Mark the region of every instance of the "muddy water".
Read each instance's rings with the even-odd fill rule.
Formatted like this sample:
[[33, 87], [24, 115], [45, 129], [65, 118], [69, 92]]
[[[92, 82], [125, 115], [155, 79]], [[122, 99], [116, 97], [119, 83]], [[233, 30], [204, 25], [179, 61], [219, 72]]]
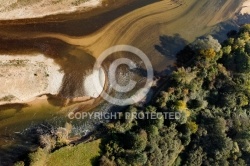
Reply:
[[[119, 7], [109, 6], [104, 9], [100, 9], [102, 12], [94, 10], [92, 14], [73, 14], [65, 16], [56, 16], [48, 18], [41, 19], [29, 21], [27, 20], [7, 22], [0, 22], [0, 54], [22, 55], [22, 53], [33, 52], [37, 52], [42, 53], [49, 58], [53, 58], [65, 73], [63, 84], [58, 97], [67, 98], [80, 97], [84, 91], [81, 85], [85, 73], [89, 70], [91, 70], [96, 59], [100, 53], [111, 46], [118, 44], [128, 44], [139, 48], [147, 54], [152, 63], [155, 70], [161, 71], [166, 69], [174, 63], [174, 57], [170, 56], [183, 47], [185, 43], [209, 32], [218, 22], [226, 20], [233, 16], [240, 3], [239, 1], [230, 0], [223, 3], [213, 0], [196, 1], [196, 0], [185, 1], [159, 0], [131, 0], [128, 4], [124, 4]], [[19, 145], [24, 143], [14, 136], [37, 124], [54, 121], [55, 125], [61, 125], [68, 119], [64, 116], [68, 111], [61, 111], [65, 109], [63, 101], [57, 100], [49, 102], [45, 101], [39, 104], [25, 105], [10, 105], [0, 107], [0, 145], [4, 152], [8, 151], [11, 153], [14, 145]], [[110, 104], [104, 102], [96, 108], [100, 111], [106, 111], [110, 108]], [[171, 43], [177, 43], [178, 47], [172, 52], [165, 49]], [[86, 110], [86, 106], [81, 106], [82, 111]], [[79, 105], [68, 108], [73, 109], [79, 107]], [[171, 39], [169, 36], [175, 36]], [[180, 47], [178, 43], [181, 43]]]
[[[72, 106], [65, 107], [65, 102], [63, 99], [68, 98], [81, 97], [84, 92], [82, 85], [82, 81], [85, 73], [92, 69], [95, 62], [95, 56], [94, 58], [85, 47], [81, 46], [71, 45], [65, 42], [52, 37], [48, 37], [33, 39], [29, 39], [29, 33], [35, 32], [38, 33], [50, 32], [77, 36], [90, 34], [100, 29], [105, 25], [115, 19], [129, 12], [153, 2], [153, 1], [146, 0], [144, 1], [136, 1], [117, 9], [113, 10], [107, 10], [105, 14], [96, 14], [89, 18], [82, 17], [74, 19], [74, 14], [69, 20], [48, 22], [43, 23], [27, 24], [12, 24], [10, 25], [6, 22], [0, 26], [0, 54], [9, 54], [13, 56], [37, 52], [42, 53], [47, 57], [52, 58], [61, 68], [65, 74], [62, 87], [56, 99], [46, 100], [39, 100], [26, 104], [12, 104], [0, 106], [0, 165], [3, 164], [10, 163], [28, 151], [35, 145], [24, 135], [25, 131], [30, 129], [37, 125], [45, 123], [50, 123], [55, 127], [64, 125], [65, 121], [70, 121], [66, 116], [68, 112], [78, 108], [82, 111], [89, 110], [85, 103], [83, 104], [79, 103]], [[77, 134], [84, 134], [86, 129], [91, 129], [93, 126], [86, 126], [85, 120], [82, 124], [78, 121], [74, 123], [76, 127], [74, 132]], [[109, 109], [107, 102], [104, 106], [99, 106], [99, 110], [102, 111]], [[97, 103], [90, 105], [99, 105]], [[98, 99], [100, 103], [102, 101]]]
[[[52, 121], [53, 123], [57, 123], [52, 120], [56, 118], [62, 121], [66, 122], [65, 114], [60, 113], [61, 110], [65, 108], [64, 104], [66, 99], [84, 96], [84, 90], [82, 84], [84, 75], [93, 68], [95, 60], [92, 56], [86, 53], [79, 47], [73, 47], [58, 40], [54, 39], [46, 38], [47, 39], [27, 40], [2, 40], [0, 48], [2, 54], [22, 55], [22, 53], [33, 52], [38, 52], [42, 53], [46, 56], [54, 59], [54, 60], [61, 68], [65, 74], [63, 80], [63, 84], [58, 95], [56, 99], [50, 99], [49, 101], [43, 100], [39, 100], [26, 104], [28, 105], [15, 104], [11, 104], [3, 106], [0, 106], [0, 146], [3, 147], [14, 144], [18, 141], [18, 137], [15, 137], [16, 133], [22, 133], [26, 129], [41, 123]], [[61, 122], [60, 125], [64, 125]], [[75, 106], [78, 107], [79, 105]]]
[[[75, 19], [64, 20], [62, 23], [61, 20], [57, 21], [40, 23], [36, 23], [20, 24], [23, 22], [8, 23], [0, 21], [0, 33], [3, 37], [0, 37], [0, 54], [22, 55], [22, 53], [33, 52], [37, 52], [42, 53], [46, 56], [55, 60], [55, 61], [61, 68], [65, 74], [62, 87], [59, 94], [59, 97], [66, 98], [80, 97], [84, 91], [82, 85], [82, 81], [85, 73], [92, 69], [95, 62], [95, 58], [89, 52], [85, 47], [81, 46], [71, 45], [65, 42], [55, 38], [49, 37], [29, 39], [29, 33], [35, 32], [38, 33], [50, 32], [77, 36], [90, 34], [100, 29], [113, 20], [123, 15], [136, 9], [154, 2], [156, 1], [146, 0], [144, 1], [132, 1], [115, 10], [108, 10], [106, 6], [106, 12], [99, 14], [99, 12], [88, 18], [79, 16], [79, 14], [73, 15], [71, 16]], [[35, 112], [38, 108], [29, 108]], [[22, 123], [22, 118], [19, 117], [19, 122]], [[63, 107], [63, 103], [59, 103], [59, 106]], [[0, 127], [5, 127], [1, 122]], [[4, 117], [0, 115], [0, 119], [4, 119]], [[54, 109], [59, 110], [59, 107]], [[7, 113], [9, 111], [3, 110]], [[111, 9], [114, 7], [110, 6]]]
[[[98, 12], [89, 18], [86, 18], [83, 14], [82, 18], [77, 14], [75, 15], [73, 14], [71, 19], [62, 21], [61, 23], [60, 16], [57, 16], [58, 21], [49, 22], [41, 23], [37, 23], [21, 24], [23, 21], [8, 24], [5, 20], [4, 23], [0, 21], [3, 25], [0, 25], [0, 32], [3, 36], [0, 36], [0, 54], [22, 55], [22, 53], [33, 52], [37, 52], [42, 53], [46, 56], [55, 60], [56, 63], [60, 65], [61, 68], [66, 74], [63, 87], [59, 93], [64, 97], [75, 97], [83, 95], [77, 93], [82, 92], [79, 80], [82, 80], [84, 71], [85, 72], [92, 69], [95, 62], [95, 58], [82, 46], [75, 46], [54, 38], [48, 37], [45, 38], [29, 39], [29, 33], [35, 32], [40, 33], [49, 32], [80, 36], [81, 35], [85, 35], [96, 31], [101, 28], [106, 24], [110, 22], [116, 18], [136, 9], [154, 2], [155, 1], [146, 0], [144, 1], [132, 1], [126, 5], [117, 9], [109, 11], [107, 8], [105, 8], [106, 12], [98, 15]], [[15, 33], [15, 37], [11, 36]], [[110, 7], [112, 10], [113, 6]]]
[[[10, 32], [21, 35], [26, 32], [37, 32], [41, 33], [45, 32], [66, 34], [72, 36], [81, 36], [90, 34], [96, 32], [104, 26], [118, 18], [132, 11], [160, 0], [145, 0], [141, 1], [135, 0], [122, 0], [116, 4], [111, 4], [105, 7], [94, 9], [89, 12], [85, 13], [80, 13], [64, 15], [52, 16], [47, 17], [43, 18], [24, 20], [0, 21], [0, 28], [6, 32]], [[0, 33], [4, 33], [2, 30]]]

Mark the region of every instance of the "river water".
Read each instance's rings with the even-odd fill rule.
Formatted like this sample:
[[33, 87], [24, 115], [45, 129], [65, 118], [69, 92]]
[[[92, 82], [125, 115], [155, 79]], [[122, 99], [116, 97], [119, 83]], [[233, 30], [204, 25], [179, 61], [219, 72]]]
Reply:
[[[93, 69], [95, 58], [85, 50], [85, 48], [81, 46], [75, 46], [54, 38], [47, 37], [34, 39], [31, 39], [27, 36], [23, 40], [23, 35], [28, 35], [31, 32], [42, 33], [47, 32], [54, 33], [58, 33], [76, 36], [86, 35], [94, 32], [101, 28], [106, 24], [110, 22], [116, 18], [142, 6], [152, 3], [153, 2], [147, 1], [137, 1], [114, 10], [110, 10], [105, 9], [105, 13], [98, 14], [98, 12], [89, 18], [82, 18], [76, 15], [76, 19], [71, 18], [62, 22], [58, 21], [29, 24], [8, 24], [0, 25], [0, 33], [3, 37], [0, 37], [0, 54], [19, 55], [36, 52], [44, 54], [46, 57], [51, 58], [59, 65], [65, 74], [62, 87], [59, 93], [60, 98], [41, 99], [35, 101], [27, 104], [9, 104], [0, 106], [0, 165], [8, 165], [22, 156], [29, 151], [36, 148], [37, 145], [32, 132], [33, 129], [39, 129], [43, 126], [52, 126], [55, 128], [62, 126], [62, 128], [67, 121], [73, 123], [73, 136], [82, 136], [96, 127], [100, 122], [96, 120], [86, 120], [88, 119], [72, 121], [66, 116], [68, 112], [76, 110], [84, 111], [88, 110], [105, 112], [111, 109], [112, 105], [100, 99], [97, 99], [92, 107], [86, 107], [86, 104], [78, 103], [66, 106], [65, 105], [61, 98], [69, 98], [82, 96], [82, 82], [85, 72]], [[93, 108], [93, 106], [98, 106], [97, 108]], [[15, 37], [11, 35], [15, 33]]]
[[[63, 84], [59, 94], [63, 98], [69, 98], [82, 96], [81, 83], [86, 72], [92, 69], [96, 59], [100, 53], [111, 46], [118, 44], [126, 44], [134, 46], [142, 50], [148, 57], [152, 63], [154, 70], [158, 72], [166, 70], [173, 65], [175, 58], [172, 56], [186, 44], [194, 40], [195, 38], [208, 33], [219, 21], [224, 21], [234, 16], [239, 6], [239, 2], [231, 0], [224, 3], [217, 3], [217, 0], [207, 0], [201, 1], [191, 0], [188, 2], [184, 1], [158, 0], [132, 0], [127, 4], [118, 5], [112, 4], [102, 9], [94, 10], [87, 14], [73, 14], [49, 17], [30, 21], [26, 20], [18, 21], [0, 21], [0, 54], [22, 55], [22, 53], [33, 52], [41, 53], [55, 61], [65, 73]], [[33, 102], [29, 105], [25, 104], [13, 104], [0, 106], [0, 163], [10, 163], [35, 147], [32, 137], [27, 135], [31, 129], [40, 125], [50, 124], [54, 127], [63, 126], [66, 121], [71, 122], [67, 117], [67, 113], [73, 110], [84, 111], [98, 111], [102, 112], [109, 111], [112, 105], [99, 98], [91, 106], [87, 106], [81, 102], [66, 106], [63, 100], [51, 97], [50, 100], [40, 100]], [[92, 130], [99, 121], [89, 121], [88, 126], [85, 120], [75, 122], [74, 134], [83, 135], [88, 131]], [[127, 57], [132, 58], [137, 64], [142, 63], [132, 55], [122, 54], [117, 54], [112, 58]], [[143, 74], [136, 74], [136, 80], [143, 80]], [[175, 46], [171, 43], [176, 43], [176, 48], [167, 50], [168, 46]], [[115, 97], [125, 98], [126, 96], [121, 96], [110, 91]], [[110, 58], [105, 63], [106, 65], [110, 64]], [[141, 81], [137, 88], [143, 85], [143, 81]], [[224, 13], [218, 9], [222, 8]], [[115, 107], [116, 111], [120, 107]], [[207, 4], [207, 8], [203, 7]]]

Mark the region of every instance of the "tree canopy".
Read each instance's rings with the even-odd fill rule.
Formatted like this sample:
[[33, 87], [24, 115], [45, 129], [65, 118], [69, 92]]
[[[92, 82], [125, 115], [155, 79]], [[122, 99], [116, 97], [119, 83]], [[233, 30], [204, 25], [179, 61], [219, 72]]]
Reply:
[[132, 106], [123, 112], [124, 115], [127, 112], [156, 112], [162, 114], [172, 112], [181, 114], [181, 118], [173, 120], [164, 118], [154, 119], [139, 119], [133, 118], [129, 120], [125, 118], [111, 122], [105, 126], [107, 134], [102, 143], [102, 155], [100, 161], [100, 165], [115, 165], [119, 166], [128, 165], [134, 166], [141, 165], [155, 166], [182, 165], [192, 166], [203, 165], [250, 165], [250, 103], [249, 105], [250, 94], [250, 25], [244, 25], [238, 33], [232, 33], [226, 41], [221, 44], [211, 36], [199, 39], [187, 46], [177, 54], [177, 68], [168, 78], [161, 93], [149, 104], [143, 107]]

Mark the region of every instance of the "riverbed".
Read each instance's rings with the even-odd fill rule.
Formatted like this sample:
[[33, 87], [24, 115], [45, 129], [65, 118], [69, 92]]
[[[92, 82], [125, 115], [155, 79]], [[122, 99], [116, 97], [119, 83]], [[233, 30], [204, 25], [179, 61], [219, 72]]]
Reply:
[[[112, 46], [120, 44], [124, 44], [131, 45], [141, 50], [147, 55], [151, 62], [155, 72], [160, 72], [168, 69], [174, 65], [175, 59], [174, 54], [180, 50], [188, 43], [203, 35], [208, 34], [220, 23], [234, 18], [236, 13], [240, 11], [242, 1], [238, 1], [230, 0], [226, 1], [208, 0], [201, 1], [195, 0], [185, 1], [180, 0], [176, 1], [170, 0], [134, 0], [128, 1], [122, 0], [119, 4], [111, 3], [106, 6], [99, 7], [92, 11], [67, 14], [62, 14], [35, 19], [11, 20], [8, 21], [4, 20], [0, 21], [0, 56], [8, 54], [14, 56], [21, 55], [28, 53], [38, 53], [43, 55], [47, 58], [52, 59], [60, 68], [64, 75], [61, 88], [56, 96], [48, 94], [47, 98], [38, 98], [30, 103], [14, 104], [0, 106], [0, 145], [5, 153], [7, 148], [10, 152], [14, 145], [20, 145], [22, 142], [15, 136], [32, 127], [47, 122], [49, 122], [56, 126], [64, 125], [63, 123], [70, 120], [66, 117], [68, 112], [73, 110], [80, 111], [106, 111], [110, 110], [110, 104], [97, 97], [96, 99], [88, 98], [84, 101], [74, 100], [75, 98], [84, 96], [85, 92], [82, 85], [82, 81], [87, 72], [92, 70], [96, 60], [103, 51]], [[171, 52], [165, 49], [170, 43], [177, 43], [176, 48]], [[131, 55], [120, 54], [113, 56], [113, 59], [123, 56], [131, 57]], [[87, 126], [83, 127], [77, 123], [81, 131], [89, 129]], [[135, 57], [134, 61], [139, 62]], [[106, 64], [110, 64], [109, 60]]]

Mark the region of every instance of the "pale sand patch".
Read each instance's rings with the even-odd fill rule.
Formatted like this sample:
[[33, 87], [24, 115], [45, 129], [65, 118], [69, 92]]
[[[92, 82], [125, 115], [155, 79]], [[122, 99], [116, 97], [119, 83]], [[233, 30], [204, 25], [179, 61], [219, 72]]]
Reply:
[[[26, 103], [35, 100], [39, 96], [47, 94], [57, 95], [62, 88], [61, 86], [63, 82], [64, 73], [61, 70], [59, 65], [55, 63], [53, 59], [45, 57], [43, 54], [32, 54], [30, 55], [15, 56], [5, 55], [0, 55], [0, 104], [13, 103]], [[105, 75], [103, 69], [99, 69], [101, 70], [96, 72], [90, 71], [86, 71], [83, 81], [84, 96], [72, 99], [75, 101], [80, 101], [92, 98], [96, 98], [100, 95], [103, 90], [105, 82]], [[99, 86], [94, 86], [93, 81], [100, 82]]]
[[27, 102], [33, 100], [37, 96], [44, 94], [58, 94], [63, 79], [64, 73], [60, 71], [60, 67], [52, 60], [54, 59], [47, 58], [41, 54], [36, 54], [32, 56], [28, 55], [16, 56], [4, 55], [0, 55], [0, 104], [8, 103], [13, 102]]
[[86, 10], [86, 11], [91, 9], [102, 5], [102, 0], [66, 0], [68, 1], [62, 0], [42, 0], [38, 1], [28, 0], [10, 0], [8, 1], [4, 0], [0, 0], [0, 19], [3, 20], [26, 19], [24, 18], [37, 18], [52, 15], [70, 13], [78, 11]]
[[240, 12], [242, 14], [250, 14], [250, 0], [247, 0], [243, 3], [242, 8]]
[[103, 69], [101, 68], [99, 71], [95, 70], [93, 71], [84, 78], [83, 85], [85, 91], [85, 95], [88, 96], [95, 98], [97, 98], [102, 92], [104, 88], [105, 82], [105, 74]]
[[132, 45], [140, 49], [147, 54], [152, 62], [160, 66], [166, 67], [166, 60], [155, 57], [163, 57], [153, 46], [159, 43], [159, 36], [166, 35], [178, 34], [183, 38], [191, 42], [197, 37], [205, 34], [209, 32], [213, 26], [220, 22], [227, 20], [233, 17], [236, 12], [241, 6], [240, 4], [242, 1], [231, 0], [218, 2], [217, 0], [206, 0], [202, 1], [198, 0], [182, 1], [175, 3], [171, 0], [165, 0], [163, 1], [159, 1], [132, 11], [114, 20], [96, 32], [86, 36], [76, 37], [53, 33], [31, 33], [27, 36], [22, 34], [19, 38], [26, 38], [53, 37], [64, 41], [70, 44], [79, 46], [80, 45], [84, 47], [88, 52], [96, 58], [106, 49], [117, 44], [127, 44]]

